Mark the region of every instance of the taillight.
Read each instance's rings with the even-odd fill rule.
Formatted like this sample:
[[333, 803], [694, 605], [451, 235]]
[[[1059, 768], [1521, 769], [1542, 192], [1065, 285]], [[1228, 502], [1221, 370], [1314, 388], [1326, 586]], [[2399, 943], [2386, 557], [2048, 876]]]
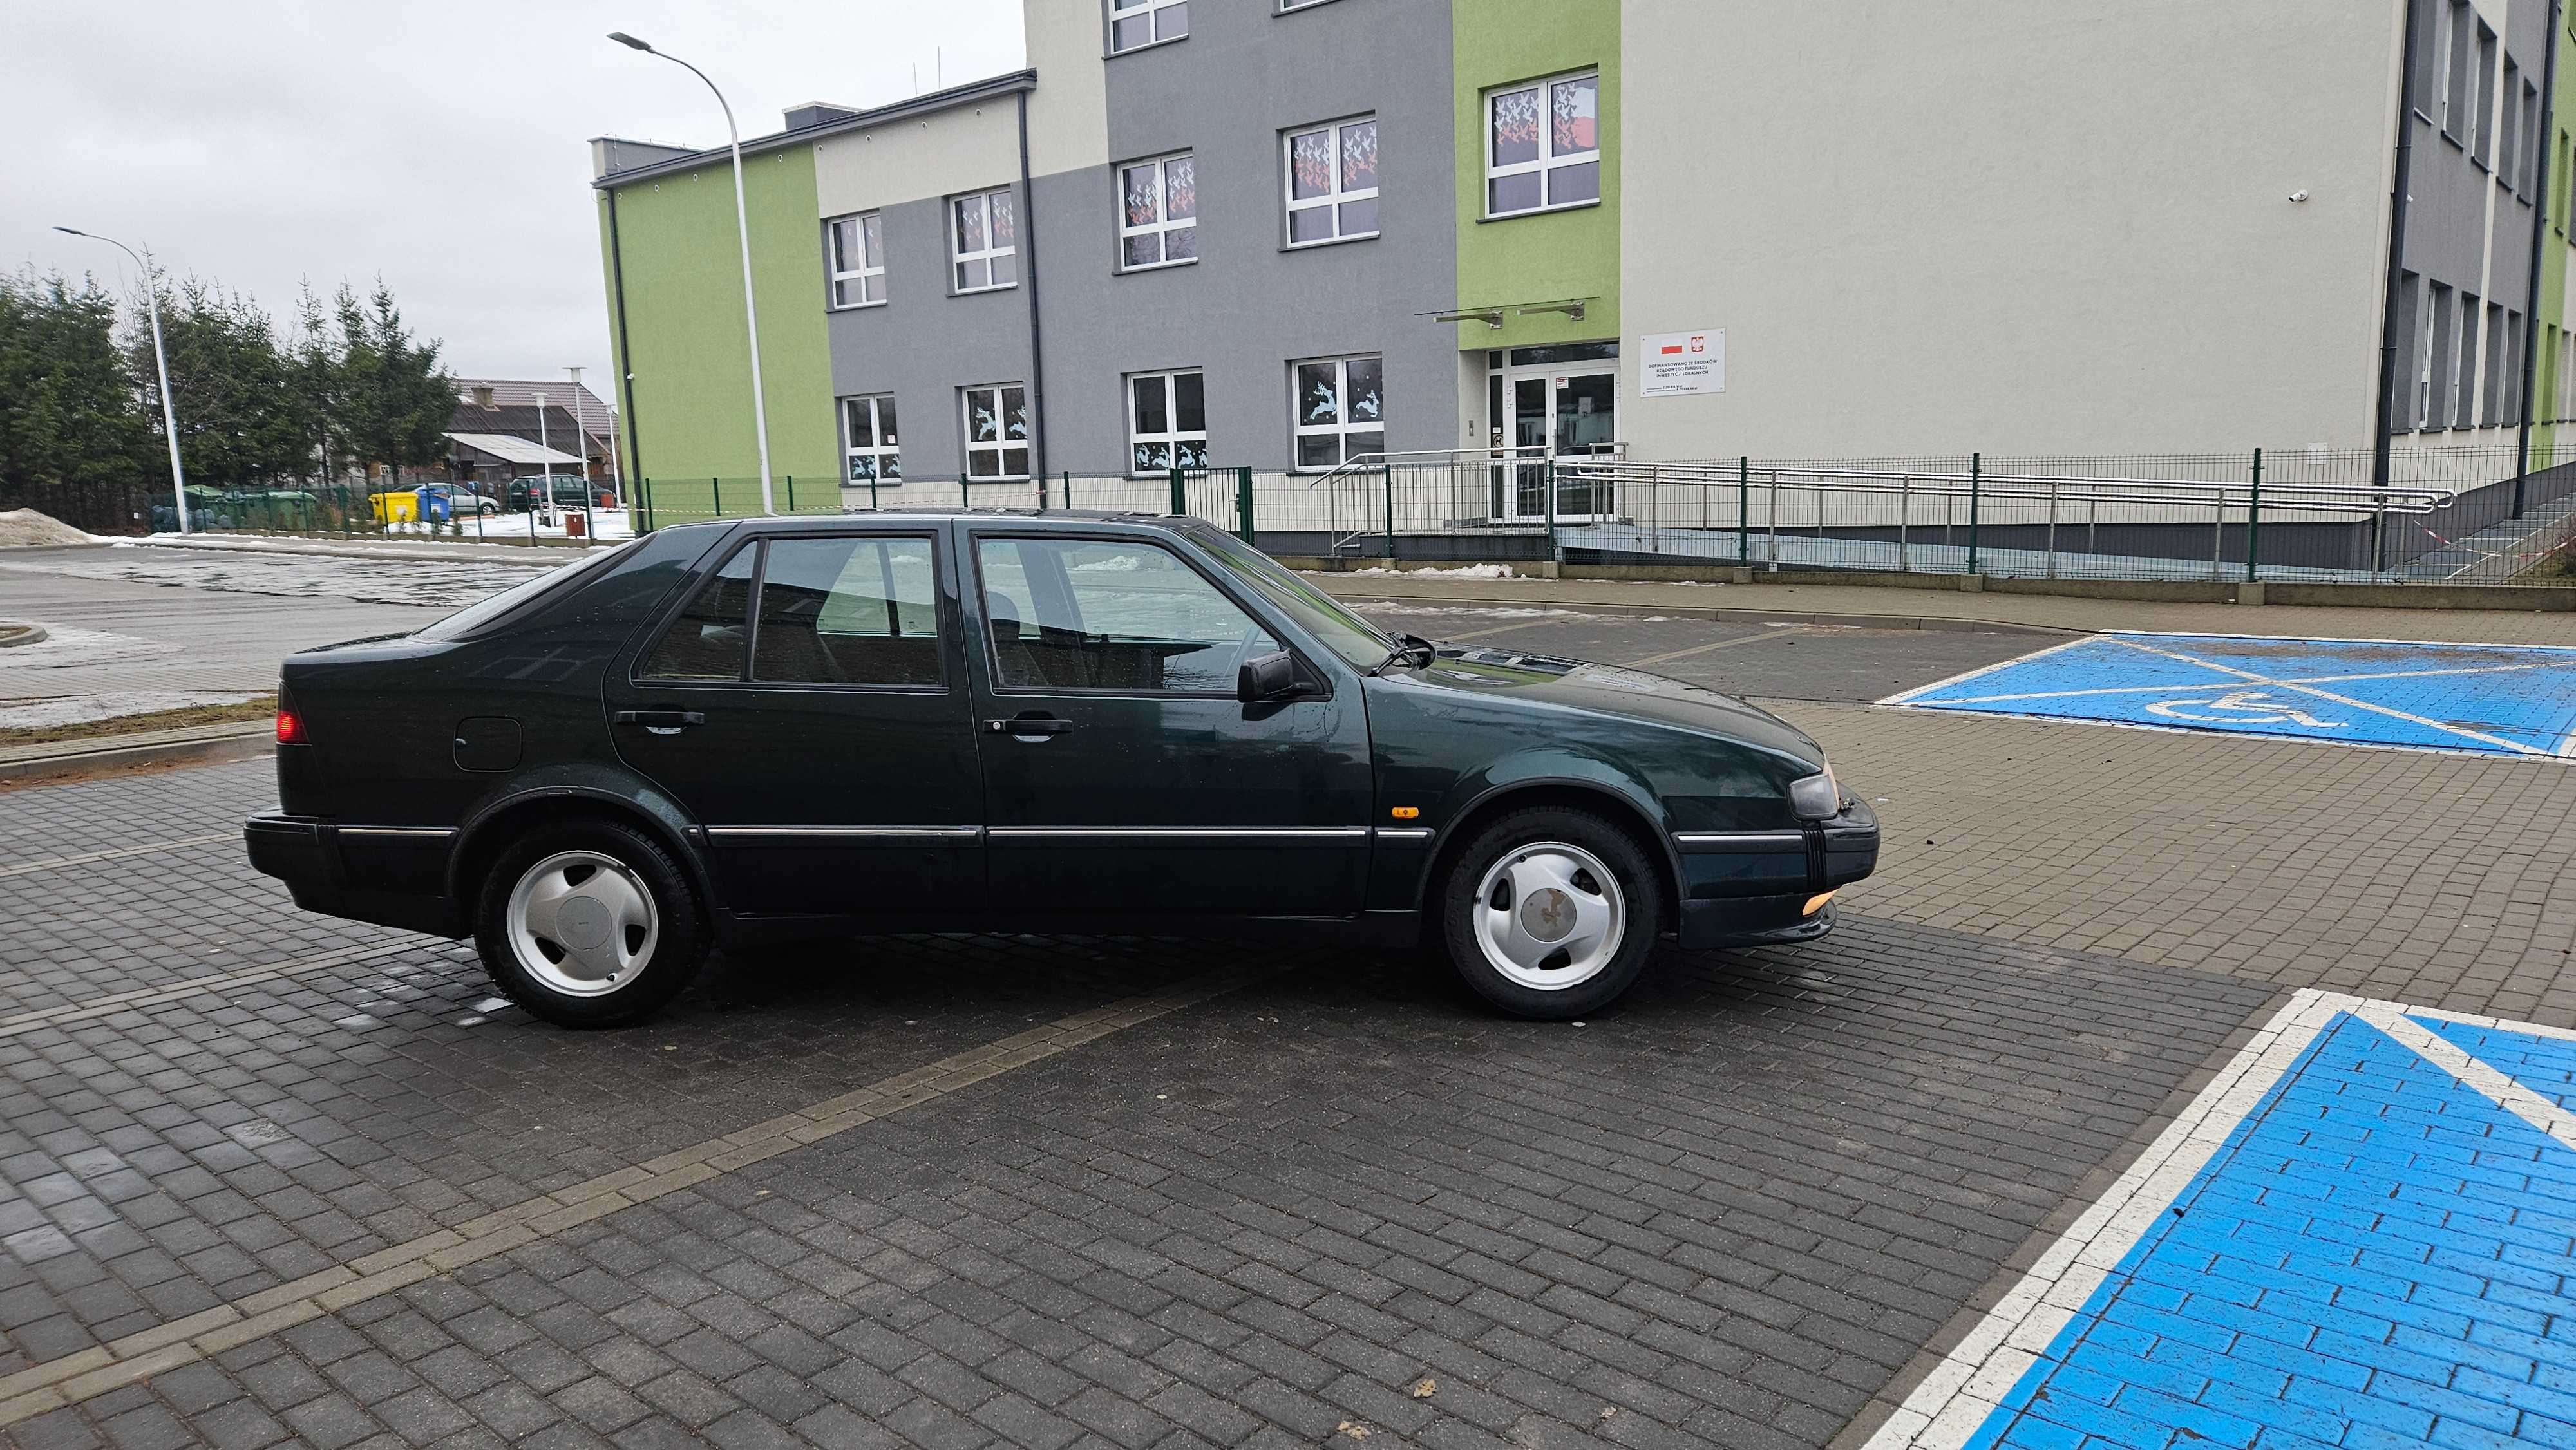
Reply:
[[299, 715], [289, 708], [282, 707], [276, 712], [275, 723], [276, 741], [281, 744], [300, 744], [308, 742], [304, 724]]

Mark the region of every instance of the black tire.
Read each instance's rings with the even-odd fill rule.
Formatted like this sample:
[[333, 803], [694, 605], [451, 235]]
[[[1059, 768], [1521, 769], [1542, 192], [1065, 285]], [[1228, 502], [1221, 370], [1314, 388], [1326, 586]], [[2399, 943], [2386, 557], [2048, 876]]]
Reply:
[[[615, 822], [589, 821], [539, 827], [507, 846], [493, 862], [484, 879], [476, 909], [476, 946], [497, 990], [535, 1017], [568, 1028], [604, 1028], [637, 1022], [657, 1012], [691, 983], [710, 949], [704, 914], [685, 873], [662, 844], [641, 830]], [[612, 988], [587, 996], [556, 989], [520, 959], [507, 918], [515, 888], [532, 867], [567, 852], [595, 853], [621, 864], [649, 899], [656, 919], [649, 941], [650, 950]]]
[[[1644, 848], [1628, 832], [1595, 812], [1572, 807], [1542, 806], [1511, 812], [1480, 828], [1453, 857], [1436, 885], [1435, 915], [1440, 945], [1452, 969], [1475, 995], [1507, 1014], [1533, 1020], [1570, 1020], [1590, 1015], [1621, 997], [1638, 977], [1657, 940], [1663, 915], [1661, 875]], [[1588, 884], [1616, 888], [1591, 894], [1617, 905], [1621, 931], [1605, 962], [1589, 975], [1562, 987], [1536, 986], [1512, 978], [1488, 956], [1478, 931], [1479, 911], [1490, 907], [1479, 891], [1488, 873], [1509, 857], [1548, 843], [1577, 848], [1607, 868], [1614, 881]]]

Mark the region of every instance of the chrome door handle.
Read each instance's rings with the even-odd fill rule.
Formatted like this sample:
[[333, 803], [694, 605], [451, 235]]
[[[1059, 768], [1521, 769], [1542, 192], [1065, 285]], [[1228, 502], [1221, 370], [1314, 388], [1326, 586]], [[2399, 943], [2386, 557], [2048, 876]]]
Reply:
[[667, 731], [704, 725], [707, 717], [701, 711], [670, 709], [617, 710], [612, 717], [613, 723], [640, 725], [652, 730]]
[[1004, 733], [1025, 737], [1050, 736], [1068, 733], [1074, 728], [1074, 722], [1057, 717], [1023, 717], [987, 719], [984, 723], [987, 733]]

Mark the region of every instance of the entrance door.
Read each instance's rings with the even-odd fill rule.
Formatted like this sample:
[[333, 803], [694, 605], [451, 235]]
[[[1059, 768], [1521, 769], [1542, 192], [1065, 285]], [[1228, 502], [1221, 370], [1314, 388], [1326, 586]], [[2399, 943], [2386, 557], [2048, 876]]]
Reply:
[[952, 926], [982, 908], [981, 797], [954, 595], [940, 588], [941, 533], [918, 527], [748, 538], [612, 680], [605, 695], [620, 758], [677, 798], [704, 830], [724, 905], [740, 913], [851, 918], [869, 926]]
[[[1505, 375], [1506, 435], [1512, 447], [1511, 456], [1497, 466], [1493, 503], [1496, 522], [1537, 523], [1548, 518], [1546, 487], [1552, 458], [1613, 453], [1617, 439], [1617, 373], [1532, 370]], [[1575, 480], [1559, 481], [1555, 514], [1558, 522], [1598, 520], [1615, 514], [1615, 500], [1610, 484]]]
[[1236, 699], [1236, 674], [1243, 660], [1282, 648], [1265, 625], [1172, 547], [1138, 536], [1016, 533], [1001, 524], [962, 531], [962, 567], [984, 614], [974, 659], [993, 910], [1009, 920], [1132, 922], [1191, 917], [1352, 917], [1359, 909], [1368, 852], [1372, 776], [1365, 714], [1355, 689], [1254, 705]]

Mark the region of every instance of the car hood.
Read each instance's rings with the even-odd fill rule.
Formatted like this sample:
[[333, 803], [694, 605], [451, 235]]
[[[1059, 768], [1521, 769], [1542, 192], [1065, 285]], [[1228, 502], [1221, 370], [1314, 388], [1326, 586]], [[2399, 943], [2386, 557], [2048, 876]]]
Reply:
[[1432, 665], [1406, 670], [1406, 677], [1422, 685], [1486, 696], [1502, 696], [1561, 706], [1594, 714], [1722, 736], [1806, 761], [1821, 769], [1826, 757], [1822, 746], [1804, 732], [1775, 715], [1735, 697], [1675, 679], [1620, 666], [1499, 649], [1441, 645]]

